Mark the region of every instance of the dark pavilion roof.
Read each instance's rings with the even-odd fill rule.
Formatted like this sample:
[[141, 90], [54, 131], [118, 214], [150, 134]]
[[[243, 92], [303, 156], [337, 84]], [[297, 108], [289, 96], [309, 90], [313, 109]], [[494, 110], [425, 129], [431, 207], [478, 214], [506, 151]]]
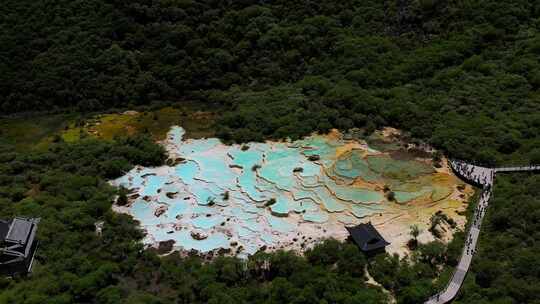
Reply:
[[16, 243], [23, 245], [27, 243], [31, 231], [33, 227], [33, 222], [29, 221], [25, 219], [17, 218], [13, 218], [10, 228], [5, 238], [6, 241]]
[[359, 247], [361, 250], [366, 252], [383, 248], [390, 244], [383, 238], [371, 223], [365, 224], [360, 224], [354, 227], [346, 227], [346, 228], [354, 241]]
[[17, 273], [23, 273], [30, 272], [35, 252], [37, 248], [37, 240], [35, 240], [39, 219], [33, 219], [17, 217], [10, 221], [0, 220], [0, 272], [10, 275]]
[[10, 226], [10, 222], [2, 220], [0, 220], [0, 240], [4, 240], [9, 230]]

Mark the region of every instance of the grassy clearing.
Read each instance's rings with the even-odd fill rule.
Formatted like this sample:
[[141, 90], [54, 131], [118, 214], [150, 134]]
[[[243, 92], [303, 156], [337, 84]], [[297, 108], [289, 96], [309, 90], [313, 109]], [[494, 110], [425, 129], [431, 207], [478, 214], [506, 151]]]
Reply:
[[0, 137], [2, 141], [10, 145], [14, 146], [17, 151], [21, 151], [35, 148], [42, 149], [46, 149], [53, 139], [52, 135], [60, 133], [65, 128], [69, 126], [69, 122], [75, 120], [78, 115], [70, 114], [59, 114], [57, 115], [49, 115], [19, 118], [12, 118], [0, 119]]
[[69, 114], [47, 115], [19, 118], [8, 118], [0, 120], [0, 141], [14, 147], [18, 152], [30, 149], [47, 149], [50, 143], [60, 139], [66, 142], [74, 142], [86, 136], [93, 136], [107, 140], [112, 140], [116, 137], [141, 133], [148, 133], [156, 140], [163, 140], [172, 125], [179, 125], [185, 128], [187, 137], [194, 138], [211, 137], [215, 135], [214, 123], [216, 119], [216, 112], [203, 111], [195, 104], [183, 104], [185, 105], [170, 106], [156, 110], [139, 112], [133, 111], [128, 111], [120, 113], [111, 113], [99, 114], [87, 119], [81, 119], [80, 114]]
[[[214, 136], [213, 125], [216, 115], [210, 112], [199, 111], [186, 107], [179, 108], [175, 107], [167, 107], [155, 111], [147, 112], [141, 112], [129, 111], [122, 113], [100, 115], [89, 121], [84, 129], [88, 134], [108, 140], [114, 139], [115, 136], [132, 135], [138, 133], [149, 133], [156, 140], [163, 140], [172, 125], [179, 125], [183, 127], [187, 130], [187, 136], [197, 138]], [[77, 129], [65, 131], [66, 136], [70, 132], [77, 133]]]

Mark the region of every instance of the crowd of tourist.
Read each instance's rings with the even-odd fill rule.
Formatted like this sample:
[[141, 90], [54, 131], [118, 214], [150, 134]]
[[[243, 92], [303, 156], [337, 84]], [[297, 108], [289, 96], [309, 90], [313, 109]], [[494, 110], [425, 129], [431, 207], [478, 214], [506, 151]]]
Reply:
[[[462, 258], [465, 257], [469, 259], [469, 261], [476, 252], [476, 241], [473, 235], [472, 228], [480, 229], [482, 219], [485, 214], [492, 191], [492, 185], [494, 178], [494, 169], [471, 165], [463, 162], [455, 161], [451, 161], [450, 163], [454, 171], [463, 178], [479, 185], [483, 188], [480, 197], [478, 205], [476, 206], [472, 220], [472, 226], [468, 233]], [[446, 303], [448, 299], [453, 297], [448, 294], [444, 294], [450, 291], [446, 289], [431, 298], [427, 303]], [[451, 282], [454, 281], [455, 277], [453, 277]], [[460, 285], [460, 282], [455, 282], [459, 285]]]
[[454, 170], [461, 176], [470, 181], [485, 187], [492, 184], [494, 175], [494, 169], [483, 167], [471, 165], [463, 162], [457, 161], [451, 161], [451, 164]]
[[[478, 204], [475, 208], [474, 214], [472, 220], [472, 227], [480, 229], [481, 222], [487, 208], [489, 199], [491, 195], [494, 175], [494, 170], [489, 168], [476, 166], [457, 161], [450, 162], [455, 171], [464, 178], [480, 185], [483, 187]], [[469, 233], [466, 243], [464, 254], [472, 256], [476, 251], [475, 246], [476, 244], [473, 245], [472, 233]]]

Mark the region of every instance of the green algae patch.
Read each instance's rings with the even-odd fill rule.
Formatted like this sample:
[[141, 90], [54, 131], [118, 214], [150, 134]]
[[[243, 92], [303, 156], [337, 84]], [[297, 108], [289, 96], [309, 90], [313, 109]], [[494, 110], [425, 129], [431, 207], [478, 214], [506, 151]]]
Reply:
[[437, 185], [436, 184], [433, 188], [433, 192], [431, 198], [434, 202], [435, 201], [441, 200], [447, 197], [452, 193], [453, 189], [447, 186]]
[[333, 168], [334, 172], [338, 175], [345, 178], [351, 178], [353, 179], [359, 177], [368, 182], [373, 182], [380, 181], [381, 175], [376, 171], [371, 169], [367, 161], [362, 157], [361, 152], [353, 150], [349, 153], [345, 153], [341, 155]]
[[402, 180], [407, 180], [417, 178], [423, 175], [431, 174], [435, 172], [432, 166], [423, 162], [411, 160], [397, 160], [392, 158], [388, 155], [376, 155], [372, 156], [368, 156], [367, 161], [371, 170], [381, 174], [388, 178]]
[[402, 148], [402, 146], [398, 141], [389, 139], [383, 135], [382, 131], [378, 131], [375, 131], [370, 135], [366, 138], [366, 141], [369, 145], [372, 148], [382, 152], [388, 152], [398, 150]]
[[420, 191], [414, 192], [408, 192], [396, 191], [394, 192], [395, 198], [395, 200], [399, 203], [403, 203], [417, 199], [421, 197], [430, 193], [430, 189], [425, 189]]

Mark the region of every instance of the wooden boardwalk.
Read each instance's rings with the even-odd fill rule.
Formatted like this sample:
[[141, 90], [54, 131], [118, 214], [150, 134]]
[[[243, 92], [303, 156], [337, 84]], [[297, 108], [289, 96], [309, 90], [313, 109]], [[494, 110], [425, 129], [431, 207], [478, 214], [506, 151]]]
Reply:
[[450, 280], [445, 289], [431, 297], [424, 304], [443, 304], [452, 301], [457, 294], [463, 282], [471, 264], [473, 255], [476, 251], [476, 247], [481, 227], [481, 224], [488, 206], [492, 193], [492, 188], [495, 175], [498, 172], [540, 171], [540, 166], [533, 165], [529, 166], [513, 167], [490, 168], [473, 165], [464, 162], [456, 161], [450, 161], [450, 165], [456, 174], [469, 183], [482, 187], [479, 203], [475, 209], [471, 224], [467, 235], [465, 244], [458, 264]]

